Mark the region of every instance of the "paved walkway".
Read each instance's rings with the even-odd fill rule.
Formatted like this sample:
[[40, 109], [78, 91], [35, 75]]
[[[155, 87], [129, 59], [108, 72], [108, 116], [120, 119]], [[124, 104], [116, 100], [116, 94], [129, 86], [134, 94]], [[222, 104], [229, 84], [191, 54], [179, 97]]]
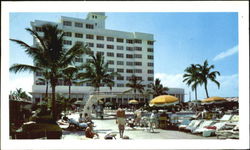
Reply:
[[[189, 133], [178, 131], [171, 130], [155, 129], [155, 132], [153, 133], [150, 132], [145, 128], [138, 127], [134, 129], [131, 128], [126, 126], [125, 130], [124, 135], [129, 136], [130, 139], [216, 139], [216, 137], [204, 137], [200, 135], [196, 135]], [[104, 139], [104, 137], [107, 133], [114, 132], [112, 133], [117, 133], [117, 139], [120, 139], [117, 125], [115, 119], [109, 118], [104, 118], [106, 119], [102, 120], [93, 119], [94, 122], [96, 127], [93, 129], [100, 135], [100, 139]], [[79, 139], [79, 140], [84, 138], [84, 131], [63, 131], [63, 134], [62, 139]], [[78, 113], [70, 116], [71, 117], [76, 119], [79, 117]]]

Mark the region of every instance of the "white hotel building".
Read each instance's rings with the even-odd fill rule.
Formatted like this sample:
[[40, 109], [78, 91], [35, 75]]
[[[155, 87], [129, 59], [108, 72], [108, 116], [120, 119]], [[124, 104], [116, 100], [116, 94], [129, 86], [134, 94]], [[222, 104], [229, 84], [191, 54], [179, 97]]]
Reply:
[[[57, 24], [59, 29], [62, 29], [65, 33], [64, 44], [65, 48], [69, 48], [77, 42], [83, 42], [89, 46], [94, 53], [102, 53], [109, 64], [109, 72], [117, 72], [121, 74], [121, 77], [114, 77], [115, 84], [111, 91], [115, 93], [120, 93], [115, 97], [104, 99], [107, 101], [111, 101], [117, 104], [127, 104], [129, 99], [133, 99], [133, 93], [121, 94], [121, 93], [130, 89], [126, 85], [130, 76], [133, 74], [137, 76], [143, 80], [143, 83], [147, 88], [149, 84], [154, 82], [154, 39], [153, 34], [134, 32], [128, 32], [106, 29], [105, 26], [105, 21], [107, 17], [104, 13], [99, 12], [97, 13], [92, 12], [88, 14], [86, 19], [73, 18], [69, 17], [61, 17], [61, 21], [59, 23], [36, 20], [31, 23], [32, 28], [39, 31], [41, 26], [48, 23], [53, 24]], [[71, 88], [71, 97], [81, 101], [81, 100], [86, 101], [90, 93], [95, 89], [88, 84], [84, 84], [80, 86], [74, 85]], [[45, 94], [45, 85], [38, 85], [36, 81], [40, 74], [34, 74], [34, 83], [32, 89], [32, 94], [35, 102], [43, 101]], [[68, 94], [68, 87], [61, 79], [56, 87], [56, 92], [63, 93], [66, 97]], [[171, 88], [168, 92], [170, 94], [179, 97], [182, 102], [184, 98], [184, 89], [175, 88]], [[75, 60], [77, 66], [88, 61], [89, 57], [85, 55]], [[143, 96], [138, 93], [137, 97], [142, 104], [151, 98]], [[108, 87], [101, 87], [100, 92], [111, 92]], [[48, 92], [51, 93], [51, 87]], [[34, 45], [36, 41], [34, 38]]]

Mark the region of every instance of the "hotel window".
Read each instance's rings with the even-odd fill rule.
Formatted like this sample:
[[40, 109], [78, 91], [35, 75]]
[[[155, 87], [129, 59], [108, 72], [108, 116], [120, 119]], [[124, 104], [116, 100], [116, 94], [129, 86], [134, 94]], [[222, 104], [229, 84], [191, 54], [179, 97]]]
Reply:
[[72, 41], [67, 40], [63, 40], [63, 44], [68, 45], [72, 45]]
[[82, 28], [83, 26], [83, 24], [78, 22], [75, 22], [75, 27], [77, 27]]
[[152, 63], [148, 63], [148, 66], [154, 66], [154, 64]]
[[142, 73], [142, 69], [136, 69], [135, 68], [134, 73]]
[[134, 65], [137, 66], [142, 66], [142, 62], [134, 62]]
[[64, 32], [64, 36], [71, 37], [72, 35], [72, 33], [70, 32]]
[[108, 60], [108, 64], [114, 64], [114, 61], [112, 60]]
[[133, 58], [133, 55], [131, 54], [126, 54], [126, 58]]
[[95, 53], [102, 55], [100, 56], [104, 56], [105, 53], [103, 52], [98, 51]]
[[125, 70], [121, 68], [117, 68], [117, 72], [123, 73], [124, 71]]
[[122, 46], [117, 46], [117, 50], [123, 50], [125, 48]]
[[142, 42], [142, 40], [136, 39], [135, 38], [134, 43], [141, 44]]
[[42, 76], [42, 73], [40, 72], [36, 72], [36, 76]]
[[96, 39], [99, 40], [104, 40], [104, 36], [96, 36]]
[[151, 55], [148, 55], [148, 59], [153, 59], [155, 58]]
[[153, 52], [154, 51], [153, 48], [149, 48], [148, 47], [147, 52]]
[[79, 41], [76, 41], [75, 44], [79, 44], [83, 45], [83, 42]]
[[83, 38], [83, 34], [79, 33], [75, 33], [75, 37], [78, 38]]
[[126, 50], [131, 51], [133, 51], [133, 47], [126, 47]]
[[107, 49], [114, 49], [114, 45], [107, 45]]
[[142, 51], [142, 47], [134, 47], [134, 50], [137, 51]]
[[148, 46], [149, 45], [153, 45], [155, 43], [152, 41], [147, 41]]
[[119, 38], [118, 37], [116, 41], [122, 43], [124, 42], [124, 39]]
[[155, 79], [152, 77], [148, 77], [148, 81], [153, 81]]
[[90, 34], [86, 34], [86, 39], [94, 39], [94, 36]]
[[126, 65], [129, 66], [133, 66], [135, 64], [132, 62], [126, 62]]
[[117, 61], [117, 65], [124, 65], [124, 62], [122, 61]]
[[131, 76], [127, 76], [126, 79], [128, 82], [131, 78]]
[[92, 59], [86, 59], [86, 62], [88, 62], [92, 61]]
[[124, 87], [124, 84], [120, 83], [117, 83], [117, 87]]
[[133, 44], [133, 40], [129, 39], [128, 40], [127, 38], [126, 43]]
[[107, 41], [109, 41], [113, 42], [114, 40], [114, 38], [112, 37], [107, 37]]
[[42, 28], [40, 27], [35, 27], [35, 30], [38, 32], [42, 32]]
[[90, 47], [94, 47], [94, 43], [88, 43], [86, 44]]
[[123, 53], [117, 53], [117, 57], [123, 58], [124, 57]]
[[134, 54], [134, 58], [142, 58], [142, 55], [140, 54]]
[[127, 69], [126, 72], [129, 73], [133, 73], [133, 69]]
[[94, 27], [94, 25], [92, 24], [86, 24], [86, 28], [89, 29], [93, 29]]
[[114, 53], [110, 52], [107, 52], [107, 56], [114, 57]]
[[149, 88], [153, 87], [149, 84], [146, 86]]
[[142, 77], [141, 76], [137, 76], [138, 81], [139, 80], [142, 80]]
[[75, 62], [83, 62], [83, 58], [75, 58]]
[[154, 72], [154, 70], [148, 70], [148, 74], [153, 74]]
[[118, 75], [117, 80], [124, 80], [124, 77], [123, 76], [119, 76]]
[[99, 48], [104, 48], [104, 44], [97, 44], [96, 47]]
[[72, 26], [72, 22], [68, 21], [63, 21], [63, 25], [66, 26]]
[[114, 72], [114, 68], [108, 68], [108, 72]]

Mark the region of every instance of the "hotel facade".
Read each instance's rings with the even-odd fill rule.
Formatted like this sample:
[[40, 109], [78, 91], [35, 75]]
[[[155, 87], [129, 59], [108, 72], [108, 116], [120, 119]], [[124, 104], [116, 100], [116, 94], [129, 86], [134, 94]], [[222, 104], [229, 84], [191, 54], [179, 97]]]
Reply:
[[[99, 92], [106, 93], [112, 93], [116, 95], [115, 97], [110, 97], [103, 99], [107, 102], [108, 101], [118, 104], [128, 104], [128, 100], [133, 99], [134, 95], [133, 93], [123, 93], [131, 88], [125, 86], [129, 81], [129, 79], [133, 74], [142, 79], [145, 86], [145, 88], [150, 88], [149, 84], [154, 82], [154, 38], [153, 34], [134, 32], [128, 32], [106, 29], [105, 24], [106, 17], [105, 13], [97, 12], [99, 13], [90, 12], [85, 19], [66, 17], [62, 16], [59, 23], [36, 20], [31, 23], [33, 30], [40, 31], [43, 24], [54, 24], [59, 26], [57, 27], [65, 32], [64, 43], [65, 48], [70, 49], [75, 43], [80, 42], [88, 45], [94, 53], [101, 53], [109, 64], [109, 72], [117, 72], [122, 76], [114, 78], [115, 84], [111, 91], [109, 87], [101, 87]], [[71, 98], [75, 98], [76, 100], [86, 102], [90, 94], [94, 92], [94, 88], [89, 84], [83, 84], [81, 85], [73, 85], [71, 88]], [[33, 103], [41, 102], [45, 96], [45, 84], [37, 82], [37, 79], [42, 76], [39, 72], [34, 75], [34, 83], [32, 87]], [[68, 95], [68, 87], [61, 78], [60, 78], [56, 87], [56, 92], [61, 93], [66, 96]], [[170, 94], [178, 97], [182, 102], [184, 99], [184, 89], [176, 88], [171, 88], [168, 92]], [[89, 61], [90, 57], [86, 55], [84, 55], [75, 60], [75, 66], [80, 65]], [[141, 104], [149, 101], [151, 97], [137, 93], [137, 98]], [[51, 89], [49, 86], [49, 96], [51, 93]], [[37, 41], [34, 39], [34, 45]], [[38, 34], [42, 34], [42, 32]]]

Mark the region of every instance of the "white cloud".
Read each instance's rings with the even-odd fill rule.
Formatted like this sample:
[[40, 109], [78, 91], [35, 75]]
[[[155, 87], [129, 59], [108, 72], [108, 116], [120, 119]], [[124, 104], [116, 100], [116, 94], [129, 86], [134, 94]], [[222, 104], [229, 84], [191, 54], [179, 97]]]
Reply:
[[[232, 74], [234, 75], [222, 76], [218, 76], [217, 80], [220, 82], [220, 86], [219, 90], [216, 84], [209, 81], [208, 83], [208, 87], [209, 97], [214, 96], [229, 97], [238, 96], [239, 91], [238, 90], [238, 74]], [[191, 99], [194, 99], [194, 93], [195, 92], [191, 91], [191, 87], [188, 87], [185, 83], [181, 82], [183, 81], [183, 74], [170, 74], [160, 73], [156, 73], [155, 76], [155, 78], [159, 78], [164, 86], [166, 86], [170, 88], [184, 88], [185, 92], [185, 101], [188, 101], [189, 99], [189, 92], [191, 92]], [[198, 86], [197, 91], [198, 95], [198, 99], [202, 99], [206, 98], [206, 96], [204, 86]]]
[[14, 91], [18, 88], [22, 88], [23, 90], [27, 92], [31, 92], [32, 90], [33, 78], [32, 74], [30, 77], [30, 75], [28, 76], [20, 76], [10, 79], [9, 80], [9, 90]]
[[213, 60], [214, 61], [219, 60], [232, 55], [238, 52], [238, 45], [235, 46], [227, 50], [222, 52], [214, 57]]

